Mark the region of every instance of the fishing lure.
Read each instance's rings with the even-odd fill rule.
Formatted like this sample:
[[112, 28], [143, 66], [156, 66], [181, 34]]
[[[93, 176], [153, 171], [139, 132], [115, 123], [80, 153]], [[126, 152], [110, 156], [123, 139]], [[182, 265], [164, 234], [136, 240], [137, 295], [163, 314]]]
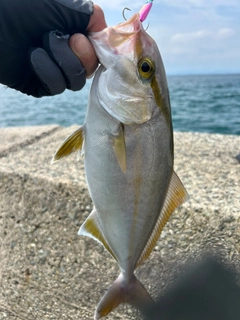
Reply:
[[139, 13], [139, 17], [140, 15], [139, 19], [141, 22], [145, 21], [145, 20], [147, 17], [151, 9], [153, 4], [153, 0], [148, 0], [146, 4], [142, 7]]

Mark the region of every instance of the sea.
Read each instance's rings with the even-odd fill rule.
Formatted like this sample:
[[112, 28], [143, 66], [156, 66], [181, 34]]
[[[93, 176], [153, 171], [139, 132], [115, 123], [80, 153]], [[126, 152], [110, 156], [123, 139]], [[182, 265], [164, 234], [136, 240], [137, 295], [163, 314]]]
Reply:
[[[240, 74], [226, 74], [222, 75], [201, 75], [167, 76], [169, 88], [172, 112], [173, 125], [174, 131], [190, 132], [200, 132], [226, 134], [240, 135]], [[81, 124], [84, 122], [91, 80], [88, 80], [84, 88], [80, 91], [76, 92], [72, 92], [68, 90], [61, 94], [53, 97], [33, 98], [16, 91], [0, 85], [0, 127], [29, 126], [53, 124], [58, 124], [62, 126], [69, 126], [75, 124]]]

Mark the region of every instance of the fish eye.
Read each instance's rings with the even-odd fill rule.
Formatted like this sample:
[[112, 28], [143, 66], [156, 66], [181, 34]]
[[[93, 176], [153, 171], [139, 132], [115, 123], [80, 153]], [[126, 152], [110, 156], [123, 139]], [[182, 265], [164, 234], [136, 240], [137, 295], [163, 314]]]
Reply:
[[143, 80], [148, 80], [153, 76], [155, 71], [155, 67], [153, 61], [152, 61], [148, 58], [144, 58], [140, 60], [138, 64], [138, 69], [140, 76], [142, 79]]
[[144, 73], [148, 73], [150, 71], [151, 67], [148, 62], [144, 61], [141, 65], [141, 71]]

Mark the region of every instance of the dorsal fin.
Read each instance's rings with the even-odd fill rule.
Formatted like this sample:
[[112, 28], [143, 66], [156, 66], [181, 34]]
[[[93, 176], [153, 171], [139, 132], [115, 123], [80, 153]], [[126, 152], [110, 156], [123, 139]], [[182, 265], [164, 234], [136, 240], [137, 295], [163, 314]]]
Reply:
[[78, 232], [78, 234], [83, 236], [87, 236], [101, 243], [108, 251], [114, 258], [116, 260], [117, 260], [107, 242], [101, 230], [101, 227], [98, 221], [98, 214], [96, 210], [94, 209], [86, 220], [80, 228]]
[[82, 126], [79, 128], [64, 140], [64, 141], [54, 155], [51, 163], [57, 162], [59, 160], [64, 157], [68, 156], [72, 153], [82, 149], [84, 137], [84, 126]]
[[163, 228], [167, 222], [169, 218], [175, 209], [188, 199], [188, 195], [181, 181], [175, 172], [173, 172], [168, 190], [162, 209], [156, 224], [150, 237], [144, 249], [141, 254], [136, 267], [140, 266], [148, 257], [152, 251], [160, 235]]

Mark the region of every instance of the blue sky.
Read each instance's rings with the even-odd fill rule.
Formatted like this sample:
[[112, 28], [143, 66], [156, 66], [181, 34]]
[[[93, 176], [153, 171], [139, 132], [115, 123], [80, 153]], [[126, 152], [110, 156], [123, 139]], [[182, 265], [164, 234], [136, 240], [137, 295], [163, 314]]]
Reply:
[[[240, 0], [154, 0], [152, 10], [149, 15], [146, 24], [149, 23], [148, 33], [154, 38], [158, 45], [162, 56], [167, 74], [201, 74], [224, 73], [240, 73]], [[108, 25], [114, 25], [123, 21], [122, 14], [123, 7], [129, 7], [133, 13], [138, 11], [146, 0], [142, 1], [110, 0], [95, 0], [95, 3], [101, 6], [104, 11]], [[126, 11], [126, 16], [130, 17], [131, 13]]]

